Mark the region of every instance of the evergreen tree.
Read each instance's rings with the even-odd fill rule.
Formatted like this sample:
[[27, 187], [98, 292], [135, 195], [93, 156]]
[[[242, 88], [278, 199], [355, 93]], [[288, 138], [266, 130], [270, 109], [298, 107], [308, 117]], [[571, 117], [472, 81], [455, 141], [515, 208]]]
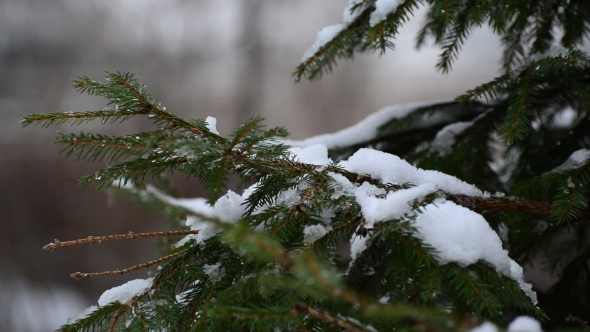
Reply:
[[[488, 24], [501, 38], [504, 49], [501, 75], [450, 102], [384, 109], [349, 129], [299, 142], [287, 141], [285, 128], [264, 129], [260, 117], [246, 122], [225, 138], [216, 131], [214, 118], [185, 120], [168, 111], [130, 73], [108, 73], [104, 83], [81, 77], [73, 83], [79, 91], [106, 98], [109, 107], [93, 112], [33, 114], [23, 119], [23, 125], [123, 121], [135, 116], [148, 116], [156, 127], [152, 131], [122, 136], [57, 133], [55, 143], [65, 145], [65, 154], [83, 160], [107, 159], [112, 166], [82, 178], [80, 182], [102, 188], [115, 187], [168, 216], [176, 229], [159, 232], [100, 236], [65, 242], [54, 241], [44, 248], [51, 251], [68, 245], [147, 237], [186, 236], [156, 260], [119, 271], [72, 274], [76, 278], [120, 274], [154, 265], [160, 267], [146, 279], [134, 280], [105, 292], [96, 305], [62, 327], [60, 331], [383, 331], [393, 330], [451, 331], [472, 329], [487, 320], [503, 328], [517, 316], [528, 315], [542, 322], [546, 330], [562, 327], [585, 327], [590, 317], [589, 244], [590, 129], [590, 58], [578, 48], [590, 30], [590, 2], [583, 0], [506, 1], [502, 0], [350, 0], [341, 24], [323, 29], [294, 74], [296, 80], [318, 78], [332, 69], [338, 60], [363, 52], [392, 50], [398, 29], [421, 3], [428, 6], [427, 19], [417, 38], [418, 47], [431, 40], [442, 48], [437, 68], [448, 73], [471, 29]], [[538, 297], [523, 280], [521, 265], [543, 261], [559, 276], [559, 282]], [[199, 178], [207, 190], [207, 199], [185, 199], [176, 197], [165, 175], [175, 171]], [[529, 318], [518, 318], [508, 329], [535, 329]], [[236, 177], [246, 189], [240, 195], [228, 189], [228, 179]], [[495, 330], [489, 322], [480, 328]]]

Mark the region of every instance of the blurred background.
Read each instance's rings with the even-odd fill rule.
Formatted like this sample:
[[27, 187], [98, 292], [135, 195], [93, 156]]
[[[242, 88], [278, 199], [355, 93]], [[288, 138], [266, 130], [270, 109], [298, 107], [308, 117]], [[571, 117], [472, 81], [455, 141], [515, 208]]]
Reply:
[[[414, 47], [415, 34], [422, 21], [422, 10], [403, 30], [396, 43], [396, 51], [383, 55], [357, 56], [354, 61], [341, 61], [332, 73], [319, 81], [295, 83], [291, 75], [306, 49], [314, 42], [317, 32], [324, 26], [340, 23], [347, 0], [109, 0], [1, 0], [0, 6], [0, 249], [0, 325], [4, 331], [52, 331], [83, 309], [94, 304], [103, 291], [131, 279], [147, 277], [146, 271], [115, 277], [96, 278], [76, 281], [68, 276], [75, 271], [92, 272], [120, 269], [156, 258], [157, 248], [151, 240], [140, 240], [104, 243], [99, 245], [63, 248], [52, 254], [40, 249], [55, 239], [68, 240], [95, 235], [164, 230], [168, 227], [163, 219], [107, 192], [77, 185], [78, 178], [107, 165], [66, 160], [51, 143], [53, 131], [78, 132], [124, 133], [150, 129], [149, 123], [138, 119], [117, 126], [94, 123], [77, 127], [42, 128], [38, 126], [20, 128], [19, 119], [29, 113], [97, 110], [105, 105], [102, 100], [77, 93], [71, 86], [71, 79], [83, 75], [102, 81], [104, 71], [131, 70], [168, 109], [186, 118], [216, 116], [221, 134], [227, 134], [242, 121], [257, 115], [265, 116], [267, 126], [286, 126], [295, 139], [338, 130], [351, 125], [378, 109], [393, 104], [448, 99], [492, 78], [498, 73], [500, 54], [499, 41], [487, 30], [477, 30], [469, 39], [451, 74], [443, 75], [434, 70], [438, 50], [429, 46], [417, 52]], [[180, 178], [181, 193], [187, 196], [200, 195], [198, 182]]]

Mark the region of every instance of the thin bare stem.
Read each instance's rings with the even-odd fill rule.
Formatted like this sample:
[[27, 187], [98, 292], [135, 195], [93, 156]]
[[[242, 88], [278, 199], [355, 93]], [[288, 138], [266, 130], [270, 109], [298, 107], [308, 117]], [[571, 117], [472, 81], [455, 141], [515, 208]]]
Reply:
[[121, 270], [103, 271], [104, 272], [87, 273], [77, 272], [70, 275], [73, 278], [78, 280], [83, 278], [92, 277], [109, 276], [116, 275], [120, 275], [132, 272], [140, 269], [147, 268], [154, 265], [164, 262], [173, 258], [181, 254], [183, 252], [181, 251], [165, 256], [155, 260], [150, 261], [127, 268]]
[[53, 251], [60, 248], [68, 246], [84, 244], [91, 244], [100, 243], [104, 241], [124, 240], [138, 238], [162, 237], [173, 236], [178, 236], [194, 234], [198, 234], [200, 230], [180, 230], [178, 231], [167, 231], [153, 232], [139, 233], [129, 232], [128, 234], [124, 234], [100, 236], [90, 236], [86, 238], [67, 241], [62, 242], [56, 239], [52, 242], [43, 247], [43, 250]]

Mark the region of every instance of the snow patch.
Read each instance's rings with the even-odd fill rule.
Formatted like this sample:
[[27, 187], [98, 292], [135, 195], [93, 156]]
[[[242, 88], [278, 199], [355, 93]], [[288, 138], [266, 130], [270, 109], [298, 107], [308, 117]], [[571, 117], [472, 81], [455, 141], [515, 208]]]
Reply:
[[370, 191], [372, 186], [366, 182], [355, 190], [356, 199], [361, 207], [361, 210], [366, 221], [365, 227], [372, 228], [375, 222], [396, 219], [412, 212], [411, 204], [415, 201], [419, 201], [427, 195], [437, 191], [436, 187], [433, 183], [424, 184], [404, 190], [392, 191], [382, 198], [372, 195]]
[[424, 184], [433, 184], [439, 189], [451, 194], [461, 194], [475, 196], [489, 196], [489, 194], [483, 192], [476, 187], [450, 175], [436, 171], [420, 169], [410, 164], [397, 156], [376, 150], [368, 149], [360, 149], [347, 160], [338, 163], [347, 170], [359, 174], [369, 174], [374, 178], [384, 183], [401, 184], [410, 183], [416, 186]]
[[456, 136], [462, 133], [474, 123], [472, 122], [457, 122], [446, 126], [438, 132], [436, 136], [431, 145], [431, 149], [435, 151], [440, 155], [445, 155], [450, 153], [452, 147], [456, 141]]
[[302, 57], [301, 61], [302, 63], [306, 61], [319, 51], [321, 48], [331, 41], [342, 31], [347, 28], [349, 24], [353, 22], [360, 14], [364, 9], [366, 7], [359, 8], [353, 12], [351, 12], [352, 8], [357, 5], [363, 3], [363, 0], [349, 0], [348, 5], [345, 9], [343, 15], [343, 23], [338, 24], [324, 27], [318, 33], [315, 41], [310, 48], [306, 51]]
[[213, 282], [218, 282], [223, 277], [225, 273], [223, 268], [221, 268], [221, 263], [211, 265], [207, 264], [203, 265], [203, 269], [205, 273], [209, 276], [209, 279]]
[[330, 148], [349, 146], [369, 141], [377, 136], [378, 128], [385, 123], [394, 119], [400, 119], [410, 114], [420, 108], [427, 107], [441, 103], [441, 101], [426, 103], [418, 103], [403, 105], [395, 105], [384, 108], [367, 116], [366, 118], [355, 124], [349, 127], [333, 133], [323, 134], [298, 141], [294, 140], [283, 140], [282, 143], [292, 146], [307, 146], [315, 144], [322, 144]]
[[70, 318], [68, 318], [66, 323], [68, 324], [72, 324], [77, 321], [87, 317], [88, 316], [97, 309], [98, 309], [98, 306], [94, 305], [87, 308], [80, 312], [76, 315]]
[[561, 165], [552, 170], [551, 172], [556, 172], [565, 171], [581, 167], [584, 164], [590, 159], [590, 149], [581, 149], [572, 153], [565, 162]]
[[499, 237], [481, 215], [448, 200], [437, 205], [431, 204], [424, 207], [423, 212], [418, 215], [415, 221], [416, 236], [436, 249], [437, 253], [435, 257], [438, 263], [443, 265], [451, 262], [455, 262], [464, 267], [476, 263], [480, 260], [484, 261], [495, 267], [497, 271], [517, 281], [522, 289], [531, 299], [535, 303], [537, 302], [536, 295], [532, 290], [532, 285], [524, 283], [523, 269], [508, 256], [508, 252], [502, 248], [502, 243]]
[[498, 332], [498, 329], [493, 323], [489, 322], [485, 321], [487, 322], [484, 322], [480, 325], [470, 330], [470, 332]]
[[519, 316], [512, 321], [508, 326], [508, 332], [542, 332], [541, 324], [535, 319], [527, 316]]
[[382, 21], [386, 19], [388, 15], [394, 12], [403, 1], [397, 0], [377, 0], [375, 3], [375, 10], [371, 13], [370, 20], [370, 24], [372, 27], [378, 24]]
[[292, 147], [288, 150], [295, 156], [295, 160], [304, 163], [322, 166], [327, 165], [333, 161], [328, 157], [328, 150], [326, 146], [322, 144], [313, 144], [304, 148], [298, 147]]
[[151, 288], [153, 280], [153, 278], [149, 278], [147, 279], [137, 279], [129, 281], [126, 283], [119, 286], [114, 287], [104, 292], [100, 297], [98, 301], [99, 306], [103, 306], [113, 302], [127, 303], [133, 299], [134, 297], [143, 293]]
[[319, 224], [315, 225], [309, 225], [305, 226], [304, 231], [304, 242], [308, 244], [315, 242], [318, 239], [324, 236], [331, 228], [331, 226], [329, 230], [326, 226]]
[[208, 116], [205, 120], [205, 121], [210, 132], [219, 135], [219, 133], [217, 130], [216, 125], [217, 121], [215, 117]]
[[341, 23], [335, 25], [327, 26], [323, 28], [318, 33], [315, 41], [310, 48], [306, 51], [302, 57], [301, 61], [302, 63], [306, 61], [319, 51], [322, 47], [328, 43], [338, 35], [341, 31], [345, 29], [346, 24]]

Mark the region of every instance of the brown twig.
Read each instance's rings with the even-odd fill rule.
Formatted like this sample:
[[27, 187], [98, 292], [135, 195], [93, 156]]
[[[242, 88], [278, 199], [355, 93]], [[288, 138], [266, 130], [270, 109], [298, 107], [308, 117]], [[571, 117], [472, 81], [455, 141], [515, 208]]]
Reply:
[[72, 277], [78, 280], [83, 278], [92, 277], [106, 276], [119, 275], [128, 273], [155, 265], [171, 259], [181, 254], [183, 252], [181, 251], [165, 256], [155, 260], [150, 261], [127, 268], [121, 270], [103, 271], [104, 272], [87, 273], [77, 272], [70, 275]]
[[329, 323], [335, 324], [340, 327], [348, 331], [355, 332], [365, 332], [365, 330], [354, 325], [342, 319], [316, 309], [306, 305], [302, 303], [296, 303], [294, 309], [297, 314], [306, 313], [311, 316]]
[[86, 244], [91, 244], [100, 243], [103, 241], [124, 240], [138, 238], [160, 237], [175, 236], [188, 235], [193, 234], [197, 234], [200, 232], [197, 230], [181, 230], [177, 231], [167, 231], [153, 232], [139, 233], [129, 232], [128, 234], [124, 234], [100, 236], [90, 236], [86, 238], [67, 241], [62, 242], [56, 239], [52, 242], [43, 247], [43, 250], [53, 251], [58, 248], [75, 245]]

